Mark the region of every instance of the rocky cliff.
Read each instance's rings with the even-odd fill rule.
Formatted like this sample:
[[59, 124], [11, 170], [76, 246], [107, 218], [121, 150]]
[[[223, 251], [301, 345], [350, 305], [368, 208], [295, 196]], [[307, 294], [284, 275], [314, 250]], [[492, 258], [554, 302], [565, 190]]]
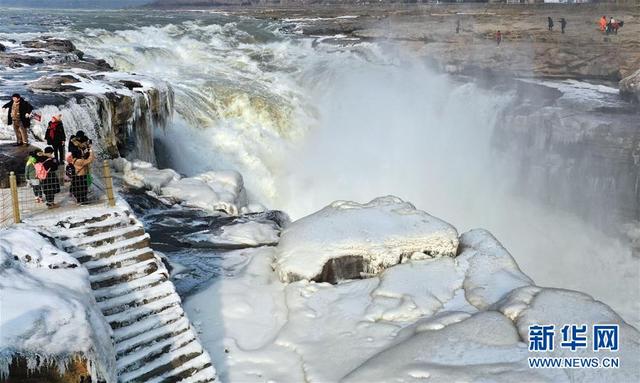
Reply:
[[[78, 50], [71, 41], [54, 38], [44, 37], [38, 40], [20, 41], [2, 41], [4, 48], [0, 53], [0, 72], [2, 76], [0, 91], [8, 99], [10, 94], [19, 93], [34, 106], [34, 114], [41, 115], [41, 122], [33, 118], [30, 131], [34, 141], [43, 143], [47, 123], [53, 115], [62, 114], [67, 138], [80, 129], [94, 140], [101, 156], [108, 158], [128, 156], [154, 162], [153, 129], [163, 128], [170, 119], [173, 112], [173, 91], [167, 83], [143, 76], [114, 71], [104, 60], [88, 57]], [[0, 132], [0, 139], [13, 141], [13, 130], [3, 122]], [[2, 121], [6, 120], [6, 109], [1, 113]]]

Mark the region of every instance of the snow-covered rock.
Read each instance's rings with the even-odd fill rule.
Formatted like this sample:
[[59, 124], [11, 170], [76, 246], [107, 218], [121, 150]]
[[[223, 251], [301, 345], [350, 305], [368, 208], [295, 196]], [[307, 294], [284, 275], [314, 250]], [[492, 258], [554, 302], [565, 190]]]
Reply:
[[[511, 256], [491, 234], [484, 230], [473, 230], [460, 236], [461, 255], [454, 257], [442, 257], [408, 261], [388, 268], [372, 278], [346, 281], [335, 285], [304, 280], [284, 284], [271, 268], [272, 260], [279, 255], [279, 249], [267, 247], [228, 253], [224, 257], [243, 257], [248, 259], [241, 272], [221, 278], [191, 297], [185, 304], [188, 315], [198, 321], [202, 340], [213, 356], [222, 381], [259, 382], [263, 381], [368, 382], [466, 381], [483, 382], [628, 382], [640, 380], [640, 361], [637, 351], [640, 340], [637, 330], [627, 325], [605, 305], [581, 293], [539, 288], [519, 270]], [[529, 369], [527, 359], [533, 355], [528, 350], [527, 325], [534, 323], [617, 323], [621, 325], [621, 369]], [[615, 356], [602, 353], [598, 357]]]
[[172, 169], [157, 169], [150, 163], [138, 160], [130, 161], [123, 158], [112, 159], [112, 165], [116, 171], [123, 174], [123, 182], [131, 187], [142, 188], [156, 192], [160, 192], [161, 188], [167, 185], [172, 181], [180, 179], [180, 175]]
[[161, 194], [163, 197], [180, 201], [182, 205], [212, 211], [223, 211], [232, 215], [236, 215], [240, 213], [242, 207], [246, 206], [247, 202], [242, 176], [236, 171], [229, 170], [225, 171], [210, 171], [194, 177], [190, 177], [172, 181], [161, 189]]
[[393, 196], [377, 198], [366, 204], [344, 201], [337, 201], [317, 212], [292, 223], [282, 234], [277, 250], [275, 266], [282, 281], [290, 282], [303, 279], [334, 282], [344, 279], [358, 278], [365, 274], [376, 274], [386, 268], [410, 259], [416, 260], [444, 256], [455, 256], [458, 245], [457, 231], [454, 227], [416, 208], [411, 204]]
[[0, 231], [0, 378], [7, 375], [12, 357], [17, 354], [27, 358], [29, 368], [35, 370], [52, 362], [63, 369], [70, 358], [80, 355], [89, 362], [88, 370], [94, 379], [101, 379], [115, 383], [115, 353], [111, 339], [112, 331], [99, 310], [91, 292], [88, 272], [71, 256], [55, 247], [40, 235], [26, 228], [13, 228]]
[[479, 309], [485, 309], [502, 299], [505, 293], [523, 286], [533, 285], [533, 281], [529, 277], [522, 273], [514, 259], [494, 236], [486, 230], [478, 229], [464, 233], [460, 238], [461, 253], [457, 258], [458, 262], [466, 263], [466, 277], [464, 281], [464, 290], [467, 301]]
[[211, 171], [192, 177], [182, 178], [178, 173], [171, 169], [158, 169], [150, 163], [136, 160], [132, 162], [121, 157], [112, 161], [112, 165], [122, 180], [124, 184], [134, 188], [142, 188], [153, 192], [163, 200], [172, 204], [176, 203], [189, 207], [202, 209], [208, 211], [222, 211], [231, 215], [237, 215], [241, 213], [256, 212], [265, 210], [262, 206], [255, 204], [248, 205], [242, 177], [238, 172], [230, 170], [220, 171]]

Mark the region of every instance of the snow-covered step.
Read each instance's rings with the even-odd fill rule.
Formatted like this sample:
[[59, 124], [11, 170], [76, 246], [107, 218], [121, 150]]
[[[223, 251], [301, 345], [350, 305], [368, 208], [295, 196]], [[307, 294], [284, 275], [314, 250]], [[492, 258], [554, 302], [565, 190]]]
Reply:
[[[99, 214], [89, 217], [85, 216], [78, 218], [72, 216], [68, 216], [61, 218], [56, 225], [62, 228], [67, 229], [73, 229], [79, 227], [89, 227], [94, 224], [104, 221], [111, 218], [125, 216], [130, 213], [126, 211], [103, 211]], [[85, 211], [88, 212], [89, 210]]]
[[144, 235], [118, 242], [96, 247], [86, 247], [70, 254], [83, 263], [92, 259], [109, 257], [115, 255], [125, 252], [143, 248], [149, 246], [150, 240], [149, 235], [145, 233]]
[[101, 258], [85, 262], [84, 265], [90, 272], [95, 273], [101, 272], [100, 270], [104, 268], [117, 268], [125, 266], [154, 257], [153, 250], [147, 247], [148, 248], [137, 249], [132, 251], [119, 254], [106, 258]]
[[73, 238], [62, 242], [62, 246], [68, 251], [72, 251], [87, 247], [97, 247], [118, 242], [124, 240], [141, 236], [145, 234], [143, 227], [140, 225], [133, 225], [119, 228], [114, 230], [101, 233], [94, 235], [77, 238]]
[[180, 318], [184, 317], [184, 313], [180, 306], [171, 306], [166, 309], [157, 313], [152, 316], [149, 316], [125, 327], [118, 328], [114, 329], [114, 333], [113, 337], [116, 342], [121, 342], [135, 337], [145, 332], [173, 323], [177, 322]]
[[199, 356], [190, 360], [171, 371], [167, 373], [147, 381], [147, 383], [172, 383], [176, 382], [191, 383], [206, 383], [215, 381], [215, 371], [212, 367], [210, 359], [205, 353]]
[[164, 310], [172, 306], [180, 306], [181, 300], [176, 293], [140, 306], [132, 308], [116, 314], [104, 316], [113, 329], [126, 326], [135, 322], [143, 318]]
[[130, 372], [150, 363], [159, 358], [164, 354], [178, 349], [196, 340], [196, 337], [193, 331], [185, 331], [173, 337], [160, 341], [154, 343], [148, 346], [127, 354], [117, 359], [116, 363], [118, 374], [120, 375], [126, 372]]
[[94, 296], [98, 302], [134, 292], [137, 291], [141, 291], [152, 288], [167, 280], [168, 278], [168, 271], [163, 267], [150, 274], [138, 279], [130, 281], [125, 284], [123, 284], [94, 289]]
[[204, 383], [216, 381], [216, 374], [209, 355], [201, 346], [196, 333], [182, 309], [181, 302], [164, 264], [149, 246], [150, 238], [139, 221], [125, 209], [91, 208], [78, 213], [40, 221], [43, 231], [55, 239], [58, 245], [68, 250], [88, 271], [93, 294], [103, 315], [114, 331], [112, 336], [116, 352], [116, 367], [119, 382], [181, 382]]
[[163, 340], [165, 339], [179, 334], [190, 329], [190, 324], [187, 318], [183, 316], [174, 322], [168, 324], [142, 333], [134, 337], [118, 342], [115, 346], [117, 356], [119, 357], [127, 353], [146, 346], [151, 343]]
[[147, 382], [153, 378], [160, 376], [169, 372], [178, 366], [182, 365], [195, 358], [203, 354], [203, 349], [198, 342], [192, 342], [176, 350], [170, 351], [161, 355], [162, 356], [136, 370], [119, 375], [120, 381], [127, 382]]
[[173, 283], [166, 281], [152, 288], [140, 291], [134, 291], [130, 293], [103, 300], [98, 302], [98, 306], [102, 311], [104, 315], [111, 315], [126, 310], [126, 309], [139, 306], [167, 296], [176, 293]]
[[65, 241], [74, 238], [87, 237], [129, 226], [135, 224], [137, 222], [134, 218], [127, 216], [112, 216], [102, 221], [69, 229], [64, 229], [63, 233], [59, 235], [58, 240]]
[[151, 259], [139, 263], [117, 269], [112, 269], [103, 273], [89, 276], [92, 289], [97, 289], [131, 281], [148, 275], [158, 270], [160, 261], [155, 259]]

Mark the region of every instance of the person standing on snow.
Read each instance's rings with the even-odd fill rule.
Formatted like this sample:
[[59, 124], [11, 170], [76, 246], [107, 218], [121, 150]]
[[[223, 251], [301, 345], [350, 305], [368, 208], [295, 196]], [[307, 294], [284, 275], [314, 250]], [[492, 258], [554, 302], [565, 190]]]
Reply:
[[554, 23], [552, 18], [550, 17], [548, 17], [548, 29], [549, 31], [553, 31]]
[[64, 131], [64, 127], [62, 121], [62, 115], [54, 115], [49, 123], [47, 129], [46, 134], [46, 138], [47, 144], [51, 146], [54, 150], [54, 155], [60, 164], [63, 161], [65, 153], [65, 148], [66, 136]]
[[30, 126], [30, 119], [33, 108], [30, 103], [25, 100], [18, 94], [13, 94], [11, 100], [2, 107], [8, 109], [8, 119], [7, 117], [8, 124], [13, 126], [16, 136], [16, 142], [15, 146], [25, 145], [29, 144], [28, 134], [27, 130]]
[[564, 34], [567, 23], [566, 19], [564, 17], [559, 20], [561, 27], [561, 33]]

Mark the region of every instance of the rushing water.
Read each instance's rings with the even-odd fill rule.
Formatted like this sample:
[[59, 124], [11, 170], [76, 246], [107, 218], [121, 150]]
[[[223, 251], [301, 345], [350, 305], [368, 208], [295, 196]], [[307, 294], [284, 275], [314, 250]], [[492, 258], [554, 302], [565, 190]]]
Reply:
[[[69, 37], [85, 52], [107, 60], [120, 70], [138, 72], [168, 81], [174, 89], [176, 114], [168, 129], [156, 133], [156, 153], [160, 163], [190, 175], [209, 169], [234, 168], [242, 173], [251, 199], [284, 210], [296, 218], [318, 209], [336, 199], [350, 199], [363, 202], [382, 194], [394, 194], [413, 202], [418, 207], [453, 223], [461, 230], [485, 226], [507, 245], [524, 271], [542, 285], [571, 288], [587, 292], [611, 305], [634, 325], [640, 322], [639, 260], [632, 256], [630, 246], [601, 232], [594, 223], [579, 219], [576, 211], [561, 211], [547, 208], [534, 199], [513, 194], [515, 180], [519, 178], [508, 157], [495, 155], [491, 138], [506, 106], [513, 100], [515, 90], [480, 86], [470, 79], [457, 79], [435, 72], [407, 52], [391, 45], [347, 40], [334, 41], [281, 34], [282, 23], [203, 12], [90, 12], [25, 14], [15, 10], [0, 29], [5, 37], [25, 38], [45, 33]], [[561, 92], [607, 103], [619, 103], [609, 87], [591, 87], [584, 84], [564, 84]], [[546, 194], [563, 193], [551, 183], [537, 183], [536, 187]], [[513, 152], [526, 143], [513, 142]]]

